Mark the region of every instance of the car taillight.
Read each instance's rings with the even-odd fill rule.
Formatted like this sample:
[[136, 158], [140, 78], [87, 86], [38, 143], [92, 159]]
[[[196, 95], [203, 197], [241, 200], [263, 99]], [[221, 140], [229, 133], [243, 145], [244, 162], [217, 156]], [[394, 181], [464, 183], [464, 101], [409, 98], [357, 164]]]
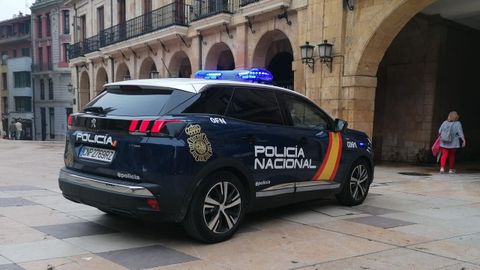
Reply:
[[68, 118], [67, 123], [69, 129], [72, 125], [73, 123], [73, 117], [71, 113], [69, 116], [68, 114]]
[[133, 120], [130, 122], [129, 131], [130, 133], [139, 134], [145, 134], [150, 132], [150, 134], [161, 134], [163, 129], [167, 123], [176, 123], [185, 122], [182, 120], [173, 119], [171, 120]]

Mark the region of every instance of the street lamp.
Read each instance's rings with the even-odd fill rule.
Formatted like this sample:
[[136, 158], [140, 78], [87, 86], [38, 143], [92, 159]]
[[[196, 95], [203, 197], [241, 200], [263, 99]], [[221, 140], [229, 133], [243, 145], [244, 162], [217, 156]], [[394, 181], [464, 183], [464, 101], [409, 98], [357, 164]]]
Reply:
[[75, 89], [73, 85], [71, 84], [73, 83], [69, 83], [67, 86], [67, 91], [74, 94], [75, 93]]
[[319, 50], [319, 54], [320, 62], [325, 64], [330, 68], [330, 72], [332, 72], [332, 64], [333, 60], [332, 53], [333, 44], [327, 42], [329, 41], [325, 40], [324, 41], [324, 42], [320, 44], [318, 44]]
[[301, 55], [302, 63], [305, 64], [312, 69], [312, 74], [314, 71], [314, 67], [315, 61], [313, 57], [314, 50], [314, 46], [310, 45], [307, 41], [304, 45], [300, 46], [301, 51]]

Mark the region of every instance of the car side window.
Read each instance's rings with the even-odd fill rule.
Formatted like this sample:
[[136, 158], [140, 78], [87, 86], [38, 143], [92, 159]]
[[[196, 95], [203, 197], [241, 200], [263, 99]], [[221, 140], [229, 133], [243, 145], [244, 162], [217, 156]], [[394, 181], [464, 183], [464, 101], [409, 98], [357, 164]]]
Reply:
[[317, 108], [308, 102], [301, 98], [294, 95], [287, 94], [283, 94], [283, 98], [287, 115], [287, 117], [290, 117], [292, 126], [296, 127], [305, 128], [310, 128], [317, 129], [321, 130], [330, 129], [330, 121], [327, 115]]
[[202, 92], [196, 100], [183, 111], [185, 113], [200, 113], [211, 114], [224, 115], [233, 93], [233, 89], [229, 88], [221, 87], [214, 87], [206, 90]]
[[282, 117], [275, 94], [272, 90], [265, 89], [245, 88], [236, 88], [231, 102], [228, 109], [226, 116], [248, 121], [260, 123], [282, 125], [283, 121]]

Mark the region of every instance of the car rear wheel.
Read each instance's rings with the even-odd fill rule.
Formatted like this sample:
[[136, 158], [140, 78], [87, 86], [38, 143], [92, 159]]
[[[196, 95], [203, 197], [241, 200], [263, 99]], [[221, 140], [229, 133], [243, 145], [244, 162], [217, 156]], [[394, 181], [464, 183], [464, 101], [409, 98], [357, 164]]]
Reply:
[[188, 213], [183, 223], [185, 229], [189, 235], [203, 242], [212, 243], [220, 242], [229, 239], [236, 231], [244, 216], [245, 212], [246, 193], [242, 184], [235, 175], [228, 172], [216, 172], [205, 179], [205, 181], [196, 193], [193, 199]]
[[359, 205], [364, 201], [367, 196], [369, 189], [372, 177], [371, 172], [367, 163], [365, 160], [357, 160], [352, 166], [346, 180], [340, 193], [336, 195], [337, 200], [343, 205], [352, 206]]

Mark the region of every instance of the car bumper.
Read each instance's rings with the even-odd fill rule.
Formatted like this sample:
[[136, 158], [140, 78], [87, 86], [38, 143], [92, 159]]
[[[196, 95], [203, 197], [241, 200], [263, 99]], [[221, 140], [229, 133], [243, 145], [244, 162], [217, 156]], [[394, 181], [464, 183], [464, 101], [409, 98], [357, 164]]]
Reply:
[[[175, 220], [172, 214], [167, 212], [163, 211], [158, 194], [154, 195], [151, 190], [159, 188], [154, 184], [138, 183], [133, 184], [94, 175], [82, 173], [63, 168], [59, 172], [59, 186], [62, 191], [64, 197], [72, 201], [88, 205], [110, 212], [142, 219], [158, 221], [166, 221]], [[160, 205], [160, 210], [152, 209], [147, 202], [150, 199], [156, 199]]]

